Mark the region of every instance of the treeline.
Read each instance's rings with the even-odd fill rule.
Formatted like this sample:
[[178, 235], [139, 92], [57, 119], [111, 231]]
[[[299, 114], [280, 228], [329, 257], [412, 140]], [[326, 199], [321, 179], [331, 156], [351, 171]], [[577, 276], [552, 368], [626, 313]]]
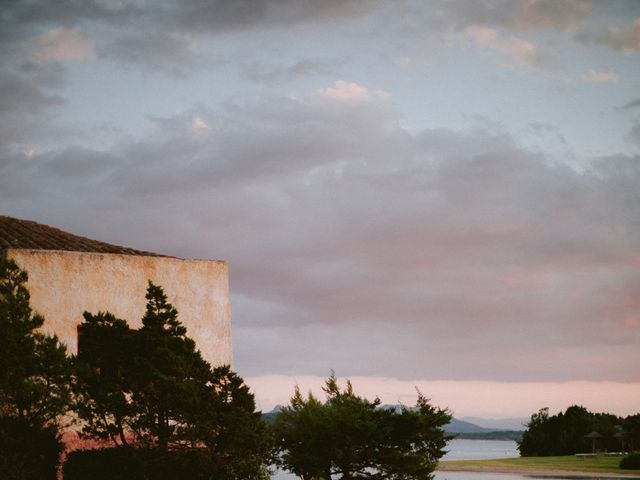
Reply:
[[126, 321], [108, 312], [86, 313], [78, 331], [78, 354], [70, 358], [57, 338], [39, 333], [45, 319], [30, 310], [27, 274], [12, 261], [0, 258], [0, 439], [0, 478], [7, 480], [56, 480], [64, 447], [62, 434], [72, 428], [99, 447], [70, 452], [62, 469], [65, 480], [161, 480], [174, 478], [244, 480], [269, 478], [269, 466], [276, 465], [306, 479], [355, 478], [359, 476], [376, 479], [429, 479], [448, 439], [441, 428], [451, 420], [448, 411], [432, 406], [419, 391], [416, 408], [388, 411], [354, 393], [350, 383], [342, 390], [333, 374], [326, 380], [324, 403], [312, 395], [302, 396], [298, 389], [273, 426], [265, 423], [255, 408], [255, 400], [244, 380], [227, 366], [212, 368], [202, 357], [161, 287], [149, 282], [146, 309], [140, 329], [131, 328]]
[[511, 430], [495, 430], [497, 431], [481, 432], [470, 432], [453, 434], [457, 439], [480, 440], [504, 440], [521, 441], [523, 435], [523, 431]]
[[544, 408], [532, 415], [518, 446], [521, 456], [548, 456], [571, 455], [578, 453], [590, 453], [594, 451], [613, 452], [633, 451], [640, 448], [640, 414], [630, 415], [625, 418], [606, 413], [593, 413], [581, 406], [571, 406], [564, 411], [550, 417], [548, 408]]

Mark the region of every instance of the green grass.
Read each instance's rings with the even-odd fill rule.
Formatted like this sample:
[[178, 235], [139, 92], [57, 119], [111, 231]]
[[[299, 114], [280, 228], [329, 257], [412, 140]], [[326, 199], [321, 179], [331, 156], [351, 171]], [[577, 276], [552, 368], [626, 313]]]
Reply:
[[555, 470], [579, 472], [611, 473], [620, 474], [631, 474], [640, 475], [640, 470], [623, 470], [618, 467], [622, 457], [615, 457], [600, 455], [594, 458], [578, 458], [574, 456], [540, 457], [523, 457], [502, 459], [441, 461], [438, 468], [442, 470], [466, 470], [498, 471], [521, 470]]

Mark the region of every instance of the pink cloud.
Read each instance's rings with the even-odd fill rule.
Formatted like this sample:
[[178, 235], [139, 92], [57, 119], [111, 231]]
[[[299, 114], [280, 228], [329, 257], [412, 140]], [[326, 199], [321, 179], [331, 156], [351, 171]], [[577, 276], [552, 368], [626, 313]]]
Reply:
[[640, 17], [634, 21], [634, 23], [626, 30], [613, 30], [611, 33], [611, 38], [612, 44], [616, 46], [625, 53], [633, 53], [640, 50]]
[[36, 60], [43, 61], [61, 60], [78, 61], [95, 57], [92, 42], [75, 29], [58, 28], [43, 33], [37, 37], [32, 42], [31, 47], [33, 51], [33, 56]]
[[[549, 407], [552, 413], [558, 412], [574, 404], [580, 404], [595, 412], [608, 412], [623, 416], [638, 412], [637, 400], [640, 396], [640, 383], [599, 382], [583, 381], [557, 382], [505, 382], [483, 381], [432, 381], [423, 379], [403, 380], [391, 378], [367, 376], [352, 376], [350, 379], [356, 393], [372, 400], [377, 396], [385, 404], [397, 404], [414, 405], [416, 398], [416, 387], [436, 405], [450, 408], [456, 416], [478, 416], [488, 418], [527, 417], [542, 407]], [[288, 404], [296, 383], [304, 394], [310, 391], [320, 398], [325, 398], [321, 389], [324, 379], [318, 376], [299, 376], [267, 375], [245, 378], [255, 394], [260, 410], [269, 411], [275, 406]]]
[[465, 31], [468, 37], [477, 45], [483, 48], [491, 49], [496, 52], [502, 57], [515, 64], [539, 67], [546, 63], [544, 57], [534, 45], [526, 41], [514, 36], [507, 36], [503, 35], [497, 30], [489, 27], [478, 25], [474, 25], [467, 28]]
[[342, 80], [337, 80], [334, 88], [329, 87], [323, 89], [319, 89], [316, 93], [318, 97], [343, 102], [356, 102], [370, 99], [371, 98], [367, 88], [355, 83], [349, 83]]
[[589, 15], [593, 9], [594, 5], [588, 2], [580, 0], [565, 0], [561, 1], [547, 0], [523, 0], [516, 3], [509, 17], [509, 23], [515, 28], [522, 30], [542, 30], [552, 28], [567, 28], [579, 22]]
[[619, 77], [615, 72], [611, 71], [603, 72], [591, 70], [587, 73], [582, 75], [582, 79], [587, 82], [596, 83], [609, 83], [617, 81]]

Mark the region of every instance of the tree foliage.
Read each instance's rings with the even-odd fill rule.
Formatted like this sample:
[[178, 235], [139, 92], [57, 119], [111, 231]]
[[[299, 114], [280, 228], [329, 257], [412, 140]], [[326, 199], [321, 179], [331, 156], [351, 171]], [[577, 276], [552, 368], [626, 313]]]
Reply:
[[380, 408], [379, 398], [371, 402], [355, 394], [349, 380], [342, 390], [333, 372], [326, 381], [323, 389], [327, 397], [325, 404], [311, 394], [304, 398], [297, 387], [291, 401], [291, 405], [282, 409], [274, 425], [279, 465], [304, 479], [328, 479], [337, 477], [344, 479], [368, 478], [375, 479], [430, 479], [439, 459], [443, 454], [447, 439], [442, 428], [451, 420], [450, 412], [434, 407], [419, 391], [416, 407], [412, 409], [404, 407], [398, 410]]
[[19, 268], [13, 260], [0, 259], [0, 353], [0, 415], [8, 417], [16, 417], [32, 425], [44, 426], [59, 422], [68, 409], [70, 401], [70, 389], [71, 365], [66, 355], [66, 348], [56, 337], [43, 334], [36, 330], [44, 324], [44, 318], [32, 312], [29, 293], [25, 285], [28, 279], [27, 273]]
[[178, 312], [168, 301], [161, 288], [149, 282], [146, 298], [147, 302], [146, 312], [142, 320], [143, 327], [135, 332], [131, 351], [130, 374], [132, 397], [136, 410], [136, 415], [131, 426], [140, 441], [166, 451], [170, 445], [180, 445], [185, 442], [194, 443], [195, 439], [184, 437], [190, 414], [189, 407], [197, 409], [211, 380], [211, 368], [196, 349], [195, 342], [186, 336], [186, 329], [178, 319]]
[[79, 401], [77, 407], [80, 418], [85, 422], [84, 433], [93, 437], [110, 440], [116, 445], [158, 450], [166, 453], [171, 450], [189, 448], [204, 456], [218, 478], [259, 478], [265, 473], [263, 466], [270, 450], [269, 438], [252, 395], [242, 379], [226, 365], [212, 369], [196, 348], [195, 342], [187, 336], [187, 330], [178, 319], [178, 312], [168, 301], [161, 287], [149, 282], [146, 298], [147, 305], [141, 328], [132, 330], [126, 322], [108, 313], [86, 314], [80, 328], [80, 345], [77, 361], [77, 376], [76, 389]]
[[0, 258], [0, 467], [3, 478], [19, 480], [55, 478], [56, 469], [62, 448], [59, 436], [59, 427], [70, 404], [70, 390], [71, 364], [66, 355], [66, 349], [55, 336], [47, 336], [36, 330], [44, 324], [44, 317], [33, 313], [30, 304], [30, 296], [26, 286], [28, 276], [14, 261]]
[[136, 417], [136, 411], [131, 396], [131, 380], [129, 375], [131, 359], [130, 350], [134, 347], [133, 334], [126, 321], [118, 318], [109, 313], [101, 312], [95, 315], [85, 312], [83, 321], [78, 328], [79, 350], [76, 359], [76, 374], [74, 386], [75, 394], [75, 410], [83, 423], [82, 431], [85, 435], [102, 440], [109, 440], [119, 446], [128, 446], [132, 422]]
[[[532, 415], [518, 447], [522, 456], [540, 456], [571, 455], [577, 453], [591, 452], [594, 447], [598, 450], [609, 451], [621, 451], [639, 444], [638, 437], [640, 433], [638, 426], [640, 415], [630, 416], [625, 419], [606, 413], [593, 413], [581, 406], [574, 405], [551, 417], [547, 407]], [[587, 436], [595, 431], [599, 436], [595, 440]]]

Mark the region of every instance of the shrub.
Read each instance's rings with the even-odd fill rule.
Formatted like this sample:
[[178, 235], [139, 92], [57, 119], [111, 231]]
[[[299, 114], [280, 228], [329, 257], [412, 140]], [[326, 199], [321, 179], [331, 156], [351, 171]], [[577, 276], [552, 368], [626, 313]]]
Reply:
[[130, 449], [120, 448], [104, 448], [106, 449], [78, 450], [69, 453], [63, 468], [64, 480], [146, 480], [145, 466], [140, 456]]
[[201, 480], [214, 480], [231, 478], [220, 468], [216, 468], [204, 450], [194, 449], [163, 452], [156, 450], [146, 450], [117, 447], [111, 448], [88, 450], [79, 450], [69, 453], [63, 469], [64, 480], [174, 480], [178, 479]]
[[157, 451], [146, 451], [145, 455], [149, 480], [174, 480], [178, 479], [201, 480], [207, 480], [221, 478], [215, 475], [214, 468], [211, 462], [201, 450], [195, 449], [188, 450], [175, 450], [164, 453]]
[[29, 425], [17, 418], [0, 418], [0, 470], [3, 480], [56, 480], [57, 469], [63, 446], [54, 427], [40, 427]]
[[620, 469], [640, 469], [640, 453], [633, 453], [623, 458], [620, 462]]

